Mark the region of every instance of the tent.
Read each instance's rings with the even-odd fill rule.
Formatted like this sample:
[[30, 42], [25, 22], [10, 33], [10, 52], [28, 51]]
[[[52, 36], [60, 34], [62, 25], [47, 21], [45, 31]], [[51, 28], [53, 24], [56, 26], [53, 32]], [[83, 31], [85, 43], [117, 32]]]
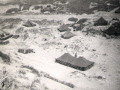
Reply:
[[72, 25], [72, 26], [74, 30], [74, 31], [78, 31], [82, 30], [85, 26], [85, 24], [76, 24]]
[[94, 24], [94, 26], [103, 26], [108, 24], [108, 22], [102, 17], [100, 17]]
[[45, 11], [51, 12], [55, 11], [50, 7], [45, 7], [47, 8], [43, 8], [41, 12], [47, 12]]
[[64, 25], [60, 26], [61, 27], [57, 29], [61, 32], [63, 32], [69, 30], [68, 25]]
[[112, 24], [107, 30], [103, 31], [105, 33], [109, 35], [119, 36], [120, 34], [120, 22], [116, 22]]
[[69, 66], [71, 66], [72, 61], [76, 59], [76, 58], [69, 54], [70, 53], [66, 53], [64, 54], [60, 57], [56, 59], [56, 63], [57, 62], [64, 65]]
[[114, 12], [116, 13], [120, 13], [120, 7]]
[[64, 65], [67, 66], [77, 69], [83, 71], [90, 69], [94, 64], [94, 62], [89, 61], [83, 57], [81, 57], [77, 58], [72, 56], [68, 53], [63, 54], [61, 57], [60, 57], [56, 59], [56, 62]]
[[79, 19], [77, 18], [72, 17], [68, 19], [68, 21], [72, 21], [75, 22]]
[[28, 20], [25, 24], [22, 25], [28, 27], [33, 27], [37, 25]]
[[29, 10], [31, 6], [32, 5], [26, 4], [24, 4], [23, 7], [22, 11], [23, 10]]
[[62, 38], [67, 39], [71, 38], [72, 37], [76, 35], [72, 33], [73, 32], [67, 31], [62, 35], [61, 36]]
[[90, 69], [94, 64], [94, 63], [90, 61], [83, 57], [80, 57], [76, 59], [72, 62], [74, 68], [84, 71]]
[[78, 19], [77, 24], [82, 24], [86, 22], [88, 20], [85, 18], [79, 20]]
[[16, 13], [20, 11], [19, 10], [18, 8], [12, 8], [10, 9], [9, 9], [5, 12], [8, 14]]

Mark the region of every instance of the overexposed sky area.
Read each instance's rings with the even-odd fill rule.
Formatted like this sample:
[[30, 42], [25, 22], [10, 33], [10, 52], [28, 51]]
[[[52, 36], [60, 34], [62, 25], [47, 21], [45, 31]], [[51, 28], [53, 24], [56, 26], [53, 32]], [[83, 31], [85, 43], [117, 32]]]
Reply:
[[0, 3], [5, 4], [13, 1], [14, 0], [0, 0]]
[[13, 3], [19, 3], [19, 2], [23, 3], [27, 2], [33, 4], [34, 3], [38, 3], [39, 0], [0, 0], [0, 4]]
[[27, 0], [0, 0], [0, 2], [1, 4], [12, 3], [10, 2], [14, 3], [18, 2], [21, 1], [19, 2], [25, 1]]

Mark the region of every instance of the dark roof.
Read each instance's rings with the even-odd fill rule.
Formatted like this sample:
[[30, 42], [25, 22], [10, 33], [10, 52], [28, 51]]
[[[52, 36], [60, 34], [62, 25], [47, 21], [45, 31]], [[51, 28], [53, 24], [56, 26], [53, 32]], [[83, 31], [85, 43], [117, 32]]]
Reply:
[[95, 63], [88, 60], [83, 57], [81, 57], [77, 58], [72, 56], [68, 53], [63, 54], [61, 57], [60, 57], [56, 59], [56, 63], [57, 62], [66, 66], [67, 66], [80, 70], [84, 71], [91, 68], [94, 64]]
[[109, 23], [102, 17], [100, 17], [94, 24], [95, 26], [99, 26], [106, 25]]
[[17, 8], [13, 8], [9, 9], [5, 12], [8, 13], [14, 13], [19, 12], [19, 9]]
[[22, 11], [23, 10], [30, 10], [28, 9], [32, 6], [28, 4], [24, 4], [23, 7]]
[[85, 18], [79, 20], [78, 19], [77, 24], [82, 24], [86, 22], [88, 20]]
[[71, 21], [75, 22], [79, 19], [77, 18], [72, 17], [67, 20]]
[[61, 37], [65, 39], [68, 39], [76, 35], [74, 34], [68, 30], [68, 31], [65, 32]]
[[64, 25], [60, 26], [61, 27], [57, 29], [61, 32], [63, 32], [69, 30], [68, 25]]
[[41, 6], [34, 6], [34, 9], [37, 10], [43, 7]]
[[42, 8], [42, 12], [46, 12], [47, 11], [51, 12], [54, 11], [51, 7], [47, 7], [43, 9]]
[[79, 58], [74, 60], [72, 63], [73, 65], [83, 67], [87, 67], [92, 64], [94, 63], [90, 61], [83, 57], [79, 57]]
[[105, 33], [109, 35], [119, 36], [120, 34], [120, 22], [116, 22], [112, 24], [107, 30], [103, 31]]
[[66, 53], [64, 54], [60, 57], [56, 59], [64, 62], [73, 62], [73, 60], [77, 59], [68, 53]]
[[28, 27], [33, 27], [37, 25], [28, 20], [25, 24], [22, 25]]

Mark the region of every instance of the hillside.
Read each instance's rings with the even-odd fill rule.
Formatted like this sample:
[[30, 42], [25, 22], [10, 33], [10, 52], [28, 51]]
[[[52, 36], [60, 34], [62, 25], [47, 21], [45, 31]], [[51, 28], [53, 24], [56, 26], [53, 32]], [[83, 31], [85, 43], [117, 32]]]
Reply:
[[[0, 13], [0, 90], [119, 90], [120, 88], [120, 35], [120, 21], [119, 6], [118, 0], [56, 0], [19, 0], [21, 1], [13, 0], [9, 0], [9, 2], [5, 2], [8, 0], [5, 0], [3, 4], [0, 5], [1, 8]], [[91, 3], [96, 7], [90, 8]], [[107, 4], [109, 4], [112, 3], [112, 4], [109, 8]], [[17, 12], [13, 11], [17, 8]], [[117, 9], [119, 13], [115, 13]], [[10, 10], [10, 13], [5, 13]]]
[[[120, 4], [119, 5], [119, 0], [33, 0], [35, 1], [29, 0], [23, 0], [19, 1], [13, 0], [12, 1], [4, 4], [1, 4], [2, 6], [7, 5], [12, 5], [10, 4], [14, 5], [18, 4], [16, 5], [21, 4], [19, 5], [24, 4], [26, 4], [27, 6], [27, 4], [31, 6], [33, 5], [44, 4], [54, 4], [59, 2], [60, 3], [70, 11], [68, 12], [79, 14], [87, 13], [88, 14], [93, 13], [94, 10], [99, 10], [97, 9], [101, 10], [105, 10], [108, 11], [106, 9], [108, 8], [107, 3], [110, 3], [111, 5], [115, 5], [119, 6]], [[89, 8], [90, 4], [91, 4], [91, 2], [97, 3], [98, 4], [97, 7], [96, 7], [92, 9]], [[115, 7], [112, 7], [113, 10]], [[66, 3], [68, 4], [65, 4]]]
[[[120, 79], [119, 74], [120, 76], [120, 61], [119, 63], [120, 57], [120, 42], [119, 36], [110, 35], [110, 36], [101, 32], [107, 29], [111, 26], [111, 22], [113, 18], [118, 18], [118, 22], [120, 18], [119, 14], [113, 13], [119, 8], [115, 8], [115, 9], [109, 12], [102, 11], [98, 11], [93, 14], [87, 14], [77, 15], [73, 14], [69, 15], [63, 14], [53, 14], [47, 15], [43, 14], [39, 15], [23, 14], [7, 15], [0, 15], [0, 29], [1, 27], [0, 34], [0, 73], [0, 89], [13, 90], [119, 90]], [[95, 63], [93, 67], [85, 71], [78, 70], [55, 62], [57, 58], [66, 53], [70, 53], [73, 57], [77, 53], [77, 57], [82, 56], [88, 60]], [[58, 28], [64, 24], [70, 26], [84, 25], [84, 27], [79, 27], [78, 30], [69, 27], [70, 31], [76, 35], [69, 39], [65, 39], [60, 36], [64, 34], [64, 32], [59, 32]], [[104, 26], [94, 26], [95, 21], [99, 19], [101, 16], [110, 23]], [[73, 21], [69, 21], [71, 17]], [[75, 20], [74, 22], [73, 17]]]

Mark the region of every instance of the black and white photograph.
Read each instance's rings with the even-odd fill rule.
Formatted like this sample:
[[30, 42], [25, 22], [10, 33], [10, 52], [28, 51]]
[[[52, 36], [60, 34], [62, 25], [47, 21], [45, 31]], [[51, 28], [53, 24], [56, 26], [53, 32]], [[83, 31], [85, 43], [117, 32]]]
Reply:
[[120, 90], [120, 0], [0, 0], [0, 90]]

